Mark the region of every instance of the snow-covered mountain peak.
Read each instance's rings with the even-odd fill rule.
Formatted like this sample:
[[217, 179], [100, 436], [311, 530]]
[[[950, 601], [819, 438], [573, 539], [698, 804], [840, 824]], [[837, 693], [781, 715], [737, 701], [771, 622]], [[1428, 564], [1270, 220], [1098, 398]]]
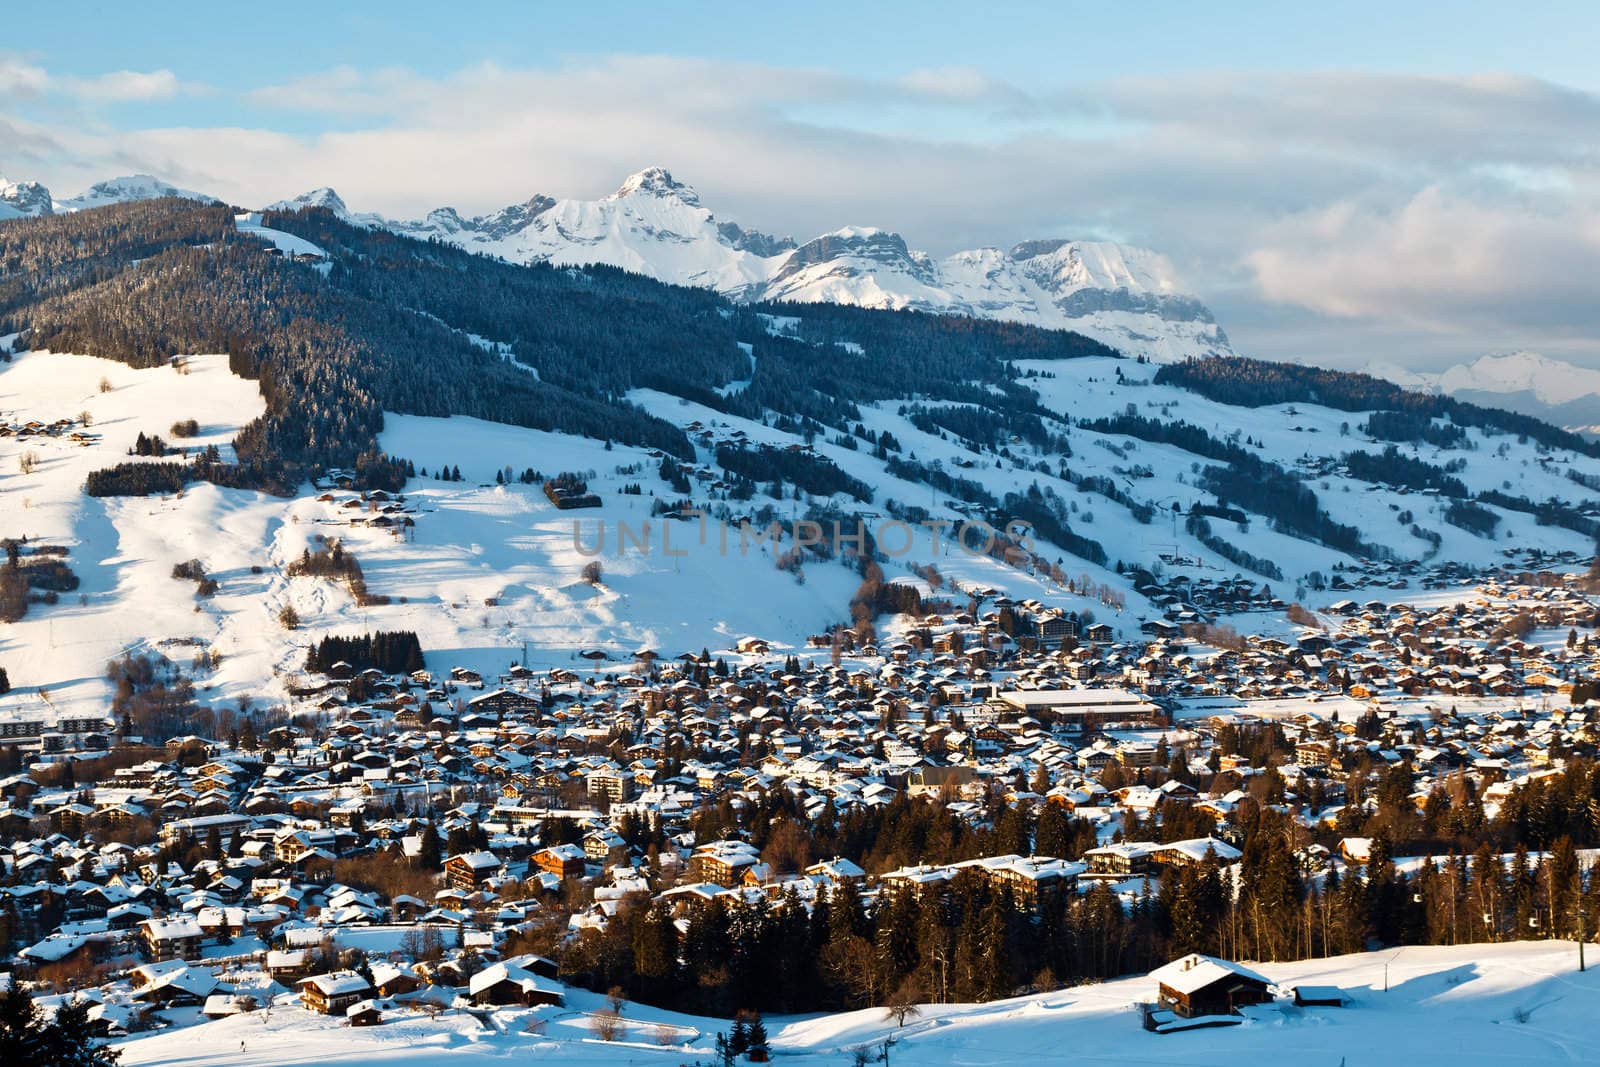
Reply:
[[613, 201], [639, 196], [672, 197], [692, 206], [701, 206], [698, 194], [692, 187], [676, 180], [666, 168], [652, 165], [629, 176], [614, 193], [604, 199]]
[[346, 203], [332, 187], [319, 187], [292, 198], [278, 201], [268, 205], [266, 210], [293, 211], [310, 208], [323, 208], [329, 210], [342, 217], [349, 216], [349, 211]]
[[1524, 350], [1481, 357], [1471, 363], [1453, 366], [1439, 376], [1439, 388], [1448, 393], [1469, 390], [1496, 393], [1531, 392], [1539, 400], [1548, 404], [1561, 404], [1581, 397], [1600, 393], [1600, 371], [1549, 358], [1538, 353]]
[[[613, 193], [593, 200], [536, 195], [488, 214], [468, 216], [453, 207], [440, 206], [419, 219], [401, 220], [351, 212], [343, 198], [327, 187], [268, 205], [267, 210], [328, 209], [352, 224], [448, 242], [513, 262], [615, 266], [675, 284], [706, 287], [741, 301], [822, 302], [980, 317], [1081, 332], [1129, 355], [1165, 362], [1232, 352], [1229, 341], [1203, 304], [1183, 286], [1168, 258], [1156, 252], [1106, 241], [1051, 239], [1027, 241], [1010, 248], [982, 247], [934, 259], [894, 231], [865, 225], [843, 227], [802, 242], [746, 228], [709, 210], [693, 188], [659, 165], [630, 174]], [[156, 195], [190, 195], [150, 177], [119, 179], [95, 187], [96, 204]], [[22, 213], [0, 198], [0, 217]]]
[[56, 211], [74, 211], [120, 203], [167, 197], [173, 197], [210, 202], [216, 199], [203, 193], [178, 187], [148, 174], [139, 174], [119, 177], [96, 183], [79, 196], [55, 203]]
[[1470, 362], [1455, 365], [1439, 373], [1416, 372], [1386, 362], [1371, 362], [1364, 367], [1365, 372], [1414, 390], [1440, 392], [1468, 402], [1505, 409], [1536, 417], [1573, 431], [1590, 434], [1600, 433], [1600, 370], [1582, 367], [1534, 352], [1524, 350], [1483, 356]]
[[1125, 289], [1136, 293], [1173, 294], [1182, 292], [1171, 264], [1165, 256], [1149, 250], [1110, 242], [1051, 239], [1024, 242], [1014, 247], [1010, 256], [1023, 265], [1024, 270], [1059, 294], [1085, 288], [1110, 290]]
[[36, 181], [12, 182], [0, 175], [0, 219], [11, 217], [34, 217], [53, 213], [53, 203], [49, 190]]

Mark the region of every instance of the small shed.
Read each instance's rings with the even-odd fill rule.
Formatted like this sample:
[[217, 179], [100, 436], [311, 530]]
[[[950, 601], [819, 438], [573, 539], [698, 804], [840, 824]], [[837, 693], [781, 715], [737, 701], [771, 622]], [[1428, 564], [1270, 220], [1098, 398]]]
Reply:
[[1298, 1006], [1343, 1007], [1347, 999], [1340, 987], [1317, 985], [1300, 985], [1293, 989], [1293, 1001]]

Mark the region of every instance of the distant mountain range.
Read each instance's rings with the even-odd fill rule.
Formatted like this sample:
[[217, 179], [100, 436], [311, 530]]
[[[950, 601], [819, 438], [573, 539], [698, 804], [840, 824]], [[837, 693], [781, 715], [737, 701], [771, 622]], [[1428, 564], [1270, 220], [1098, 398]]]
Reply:
[[1464, 401], [1529, 415], [1576, 432], [1600, 436], [1600, 370], [1586, 368], [1528, 351], [1516, 351], [1511, 353], [1487, 355], [1469, 363], [1457, 364], [1438, 374], [1419, 373], [1387, 363], [1370, 363], [1365, 371], [1410, 389], [1444, 393]]
[[[614, 193], [593, 201], [536, 195], [487, 215], [465, 216], [452, 207], [441, 207], [411, 221], [352, 211], [335, 190], [325, 187], [267, 205], [265, 210], [326, 209], [350, 223], [448, 243], [515, 262], [548, 262], [560, 265], [609, 264], [671, 283], [710, 288], [740, 301], [826, 302], [874, 308], [909, 308], [1075, 330], [1131, 355], [1168, 363], [1192, 356], [1235, 354], [1226, 335], [1204, 304], [1181, 285], [1169, 261], [1157, 252], [1111, 242], [1058, 239], [1026, 241], [1006, 250], [982, 247], [937, 259], [911, 248], [900, 234], [871, 227], [845, 227], [804, 242], [751, 230], [713, 214], [694, 189], [658, 166], [630, 175]], [[1461, 399], [1524, 413], [1582, 432], [1600, 432], [1600, 372], [1522, 351], [1485, 357], [1430, 375], [1387, 363], [1369, 364], [1366, 371], [1409, 388], [1446, 393]], [[144, 174], [100, 182], [79, 196], [57, 201], [39, 182], [0, 182], [0, 219], [47, 214], [163, 196], [215, 199]]]
[[[671, 283], [710, 288], [740, 301], [827, 302], [883, 309], [907, 308], [1075, 330], [1131, 355], [1168, 363], [1192, 356], [1234, 354], [1227, 337], [1203, 303], [1180, 285], [1169, 261], [1156, 252], [1109, 242], [1056, 239], [1028, 241], [1006, 250], [984, 247], [937, 259], [911, 248], [900, 234], [869, 227], [846, 227], [804, 242], [754, 231], [712, 214], [695, 190], [657, 166], [629, 176], [614, 193], [596, 200], [558, 199], [540, 194], [492, 213], [468, 217], [446, 206], [411, 221], [353, 212], [335, 191], [326, 187], [266, 206], [268, 210], [324, 207], [348, 221], [424, 239], [431, 238], [517, 262], [545, 261], [561, 265], [610, 264]], [[157, 196], [206, 197], [144, 175], [100, 183], [79, 197], [57, 202], [38, 183], [0, 184], [0, 218], [71, 210]]]
[[168, 197], [209, 201], [218, 199], [206, 194], [180, 188], [148, 175], [135, 175], [116, 178], [97, 183], [78, 196], [63, 200], [55, 200], [45, 186], [35, 181], [11, 182], [0, 176], [0, 219], [35, 216], [74, 211], [132, 201]]

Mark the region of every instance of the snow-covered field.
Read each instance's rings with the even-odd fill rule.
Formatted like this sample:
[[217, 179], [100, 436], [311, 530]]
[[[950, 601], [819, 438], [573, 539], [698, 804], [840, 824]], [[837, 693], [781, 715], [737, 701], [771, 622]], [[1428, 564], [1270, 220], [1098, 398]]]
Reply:
[[[82, 583], [53, 607], [35, 606], [23, 620], [0, 631], [0, 655], [18, 692], [0, 698], [0, 708], [54, 719], [51, 711], [104, 713], [106, 660], [126, 649], [144, 649], [166, 639], [216, 640], [223, 620], [248, 612], [265, 587], [266, 577], [252, 575], [282, 504], [260, 494], [196, 485], [177, 497], [94, 498], [82, 492], [89, 472], [125, 461], [139, 433], [161, 435], [173, 446], [201, 447], [215, 443], [228, 457], [235, 432], [264, 409], [255, 384], [230, 374], [225, 356], [186, 357], [184, 374], [169, 368], [136, 370], [118, 362], [74, 355], [27, 353], [0, 367], [0, 418], [14, 424], [91, 416], [83, 432], [96, 438], [86, 445], [51, 436], [0, 437], [0, 535], [69, 547], [68, 561]], [[198, 556], [223, 583], [222, 594], [196, 609], [193, 583], [173, 580], [172, 565]], [[199, 436], [178, 441], [169, 431], [174, 422], [191, 417], [199, 423]], [[168, 654], [187, 663], [193, 650], [168, 645]], [[19, 471], [23, 455], [38, 459], [31, 475]]]
[[[436, 476], [441, 466], [460, 467], [462, 481], [416, 478], [407, 489], [413, 526], [401, 533], [366, 526], [349, 492], [318, 493], [306, 485], [293, 500], [197, 484], [175, 497], [90, 499], [81, 492], [87, 473], [122, 461], [138, 432], [164, 435], [174, 444], [222, 447], [263, 408], [255, 383], [234, 378], [221, 356], [183, 356], [184, 374], [71, 355], [26, 352], [0, 367], [0, 417], [13, 425], [89, 416], [88, 444], [58, 436], [0, 437], [0, 535], [65, 545], [83, 586], [0, 633], [0, 658], [16, 689], [0, 699], [0, 715], [54, 719], [61, 712], [103, 713], [106, 700], [105, 663], [126, 651], [156, 649], [186, 668], [200, 650], [211, 653], [195, 680], [205, 702], [277, 704], [310, 643], [329, 633], [415, 629], [435, 670], [465, 665], [493, 676], [517, 660], [536, 667], [578, 663], [581, 651], [602, 651], [624, 663], [645, 647], [669, 657], [759, 636], [781, 654], [848, 616], [857, 575], [839, 562], [808, 562], [801, 579], [779, 570], [771, 547], [742, 547], [735, 527], [725, 545], [717, 527], [651, 519], [655, 500], [675, 495], [644, 450], [470, 419], [388, 415], [380, 446]], [[1014, 442], [1007, 456], [973, 452], [954, 436], [923, 432], [894, 403], [862, 406], [866, 429], [894, 434], [906, 456], [977, 482], [997, 498], [1037, 488], [1058, 498], [1074, 530], [1103, 544], [1111, 560], [1102, 568], [1042, 542], [1038, 549], [1067, 573], [1123, 592], [1122, 612], [1026, 573], [919, 532], [885, 564], [890, 580], [910, 580], [910, 565], [934, 563], [951, 582], [1092, 612], [1130, 639], [1157, 610], [1133, 591], [1114, 563], [1162, 564], [1165, 573], [1220, 579], [1241, 571], [1195, 540], [1171, 510], [1211, 498], [1194, 485], [1203, 459], [1174, 447], [1073, 428], [1071, 471], [1112, 479], [1128, 495], [1155, 508], [1154, 520], [1140, 524], [1126, 506], [1060, 478], [1059, 459]], [[1240, 409], [1147, 382], [1151, 367], [1117, 359], [1021, 363], [1048, 407], [1078, 419], [1135, 410], [1256, 441], [1278, 463], [1380, 447], [1360, 431], [1362, 416], [1309, 405]], [[1503, 509], [1498, 537], [1483, 539], [1443, 522], [1440, 497], [1386, 491], [1332, 472], [1310, 483], [1333, 518], [1405, 557], [1496, 564], [1509, 549], [1592, 551], [1582, 535]], [[1463, 461], [1458, 477], [1475, 490], [1504, 486], [1533, 499], [1584, 497], [1565, 470], [1600, 477], [1600, 461], [1472, 430], [1470, 450], [1416, 449], [1429, 462]], [[1283, 569], [1275, 593], [1320, 607], [1343, 595], [1298, 588], [1304, 575], [1355, 562], [1335, 551], [1276, 531], [1257, 516], [1245, 531], [1214, 520], [1218, 535]], [[815, 451], [870, 486], [880, 521], [893, 501], [959, 520], [949, 495], [890, 475], [866, 444], [854, 450], [818, 436]], [[698, 422], [717, 439], [792, 446], [798, 439], [769, 426], [648, 389], [629, 398], [679, 427]], [[363, 566], [370, 592], [390, 603], [359, 606], [344, 586], [321, 578], [286, 578], [283, 566], [322, 539], [341, 539]], [[558, 512], [535, 484], [496, 484], [497, 469], [583, 472], [604, 503], [599, 509]], [[775, 501], [759, 492], [753, 502], [728, 502], [737, 515], [770, 504], [787, 524], [826, 503], [857, 510], [854, 501]], [[197, 601], [192, 583], [171, 578], [174, 564], [197, 558], [220, 584], [218, 596]], [[1439, 601], [1460, 593], [1368, 588], [1355, 597]], [[1283, 616], [1257, 612], [1237, 622], [1255, 633], [1291, 633]], [[602, 580], [592, 586], [580, 577], [603, 527]], [[1438, 552], [1410, 534], [1402, 512], [1443, 539]], [[168, 427], [189, 417], [201, 424], [199, 437], [176, 442]], [[286, 633], [277, 622], [284, 606], [294, 607], [302, 627]], [[621, 523], [646, 543], [618, 551]], [[19, 472], [24, 454], [38, 458], [32, 474]], [[712, 448], [700, 448], [700, 464], [713, 468]]]
[[[929, 1006], [899, 1029], [881, 1010], [766, 1020], [777, 1063], [845, 1065], [860, 1047], [877, 1054], [886, 1038], [895, 1039], [888, 1062], [933, 1067], [968, 1067], [1060, 1063], [1236, 1067], [1240, 1064], [1289, 1063], [1326, 1067], [1401, 1064], [1458, 1066], [1600, 1062], [1600, 1034], [1592, 1024], [1600, 1001], [1600, 972], [1576, 973], [1577, 947], [1568, 941], [1443, 948], [1418, 947], [1255, 968], [1284, 988], [1299, 984], [1340, 986], [1351, 1002], [1344, 1008], [1297, 1008], [1284, 1000], [1250, 1009], [1240, 1026], [1159, 1035], [1143, 1032], [1134, 1004], [1154, 999], [1154, 982], [1142, 976], [981, 1005]], [[606, 1044], [594, 1038], [587, 1021], [605, 1002], [597, 995], [570, 990], [565, 1008], [493, 1011], [482, 1018], [454, 1010], [432, 1019], [397, 1012], [380, 1026], [354, 1029], [283, 1003], [271, 1010], [127, 1040], [120, 1045], [126, 1067], [204, 1067], [213, 1063], [288, 1067], [363, 1062], [426, 1067], [457, 1062], [530, 1062], [556, 1064], [683, 1064], [712, 1059], [712, 1040], [728, 1023], [627, 1005], [621, 1042]], [[542, 1033], [527, 1032], [534, 1018], [543, 1019]]]

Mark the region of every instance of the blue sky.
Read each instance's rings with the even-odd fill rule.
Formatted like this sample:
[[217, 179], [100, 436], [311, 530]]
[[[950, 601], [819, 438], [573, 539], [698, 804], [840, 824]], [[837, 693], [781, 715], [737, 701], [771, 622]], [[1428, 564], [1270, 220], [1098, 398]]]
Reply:
[[1231, 4], [546, 4], [290, 3], [231, 11], [201, 3], [18, 5], [0, 42], [0, 175], [41, 180], [62, 196], [110, 175], [143, 171], [248, 204], [332, 183], [355, 208], [407, 215], [443, 204], [484, 211], [533, 194], [597, 197], [643, 165], [666, 164], [722, 216], [802, 238], [847, 224], [882, 224], [933, 253], [1042, 236], [1100, 236], [1162, 249], [1246, 352], [1347, 364], [1376, 360], [1425, 367], [1519, 346], [1600, 365], [1600, 320], [1586, 280], [1600, 272], [1600, 64], [1594, 63], [1600, 17], [1589, 4]]

